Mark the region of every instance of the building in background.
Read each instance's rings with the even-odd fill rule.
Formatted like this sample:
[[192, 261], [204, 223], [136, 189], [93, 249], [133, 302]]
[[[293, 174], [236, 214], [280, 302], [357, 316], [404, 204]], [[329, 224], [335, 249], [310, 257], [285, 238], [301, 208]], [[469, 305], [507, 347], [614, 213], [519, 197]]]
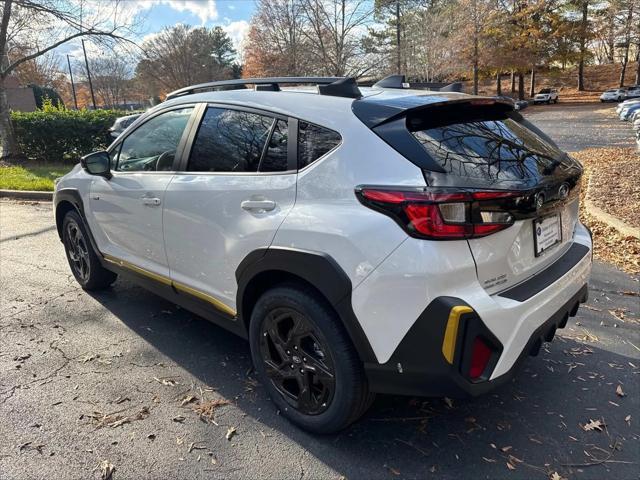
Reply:
[[18, 80], [14, 77], [8, 76], [5, 81], [8, 103], [11, 110], [18, 111], [32, 111], [36, 110], [36, 102], [33, 90], [31, 87], [24, 87], [20, 86]]

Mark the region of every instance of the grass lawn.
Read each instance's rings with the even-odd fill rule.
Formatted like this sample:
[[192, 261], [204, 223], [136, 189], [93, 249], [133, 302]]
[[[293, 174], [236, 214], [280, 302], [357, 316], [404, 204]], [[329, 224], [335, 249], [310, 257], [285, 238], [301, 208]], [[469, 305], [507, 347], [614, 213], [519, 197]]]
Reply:
[[0, 189], [19, 190], [53, 191], [54, 187], [54, 179], [64, 175], [72, 169], [73, 165], [68, 164], [44, 163], [27, 163], [19, 166], [11, 165], [0, 165]]

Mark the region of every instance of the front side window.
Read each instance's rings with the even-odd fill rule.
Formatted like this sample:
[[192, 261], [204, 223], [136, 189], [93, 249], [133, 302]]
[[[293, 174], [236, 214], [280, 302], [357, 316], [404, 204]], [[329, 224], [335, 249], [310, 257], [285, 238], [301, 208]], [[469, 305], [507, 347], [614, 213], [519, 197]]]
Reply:
[[298, 168], [302, 169], [327, 153], [339, 145], [341, 141], [341, 137], [337, 132], [306, 122], [299, 122]]
[[[203, 172], [257, 172], [275, 120], [268, 116], [248, 112], [209, 107], [206, 112], [199, 128], [193, 144], [188, 165], [188, 171]], [[271, 160], [266, 159], [271, 166], [279, 161], [275, 158], [278, 145], [271, 149], [271, 142], [268, 148], [272, 155]]]
[[125, 138], [121, 145], [115, 149], [120, 150], [117, 160], [116, 170], [125, 172], [144, 171], [172, 171], [173, 163], [177, 148], [179, 144], [193, 108], [190, 107], [166, 112], [150, 119]]

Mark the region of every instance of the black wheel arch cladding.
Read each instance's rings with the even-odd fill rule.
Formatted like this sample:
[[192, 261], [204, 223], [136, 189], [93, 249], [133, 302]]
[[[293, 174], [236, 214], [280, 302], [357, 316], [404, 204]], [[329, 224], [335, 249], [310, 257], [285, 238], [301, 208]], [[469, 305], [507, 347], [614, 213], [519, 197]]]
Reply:
[[321, 252], [281, 247], [270, 247], [255, 250], [246, 256], [237, 268], [235, 273], [238, 285], [237, 296], [237, 306], [238, 316], [245, 322], [249, 321], [251, 304], [246, 300], [251, 299], [252, 281], [262, 273], [270, 272], [277, 277], [277, 272], [289, 274], [302, 279], [320, 292], [336, 312], [347, 332], [362, 362], [377, 362], [374, 352], [364, 332], [353, 311], [351, 299], [352, 284], [348, 276], [332, 257]]

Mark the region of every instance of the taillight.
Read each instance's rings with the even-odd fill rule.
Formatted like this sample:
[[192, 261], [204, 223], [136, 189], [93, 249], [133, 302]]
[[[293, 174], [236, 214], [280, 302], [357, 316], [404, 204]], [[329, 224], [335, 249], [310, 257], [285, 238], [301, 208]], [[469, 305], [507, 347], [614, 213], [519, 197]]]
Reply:
[[430, 189], [426, 188], [406, 189], [361, 186], [355, 189], [358, 199], [366, 206], [390, 216], [412, 236], [425, 239], [448, 240], [483, 237], [507, 228], [513, 224], [515, 218], [507, 211], [496, 209], [495, 203], [506, 200], [513, 201], [523, 193], [500, 191], [460, 191], [445, 189]]

